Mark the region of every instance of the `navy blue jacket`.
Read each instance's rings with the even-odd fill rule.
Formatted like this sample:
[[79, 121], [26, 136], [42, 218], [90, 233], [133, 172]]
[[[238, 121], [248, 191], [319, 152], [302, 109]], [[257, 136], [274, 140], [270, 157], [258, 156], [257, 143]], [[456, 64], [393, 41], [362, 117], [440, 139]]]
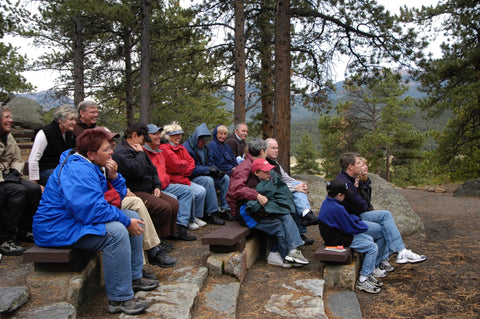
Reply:
[[350, 214], [354, 214], [358, 216], [364, 212], [368, 211], [368, 203], [362, 198], [358, 192], [356, 187], [354, 185], [356, 179], [350, 176], [346, 173], [343, 169], [337, 177], [337, 178], [343, 181], [347, 184], [349, 189], [353, 192], [353, 195], [348, 197], [341, 203], [346, 209]]
[[186, 149], [195, 162], [195, 167], [189, 179], [199, 176], [206, 176], [210, 175], [209, 167], [214, 166], [212, 154], [206, 144], [202, 149], [198, 148], [198, 141], [200, 136], [211, 136], [210, 132], [208, 128], [205, 123], [203, 123], [197, 127], [192, 135], [182, 144]]
[[223, 171], [230, 176], [234, 167], [238, 165], [231, 147], [223, 142], [218, 141], [217, 136], [217, 128], [221, 125], [219, 125], [212, 131], [212, 141], [208, 145], [208, 149], [212, 156], [214, 165], [218, 168]]

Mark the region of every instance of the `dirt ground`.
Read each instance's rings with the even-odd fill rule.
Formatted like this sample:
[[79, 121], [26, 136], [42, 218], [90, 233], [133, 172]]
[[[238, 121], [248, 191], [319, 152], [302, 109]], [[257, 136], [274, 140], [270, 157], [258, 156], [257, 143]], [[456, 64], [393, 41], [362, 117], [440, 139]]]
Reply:
[[[480, 198], [468, 197], [453, 197], [451, 193], [438, 194], [415, 190], [405, 190], [399, 190], [424, 222], [426, 238], [405, 238], [406, 247], [414, 251], [428, 256], [428, 260], [422, 264], [412, 265], [399, 265], [393, 273], [383, 280], [385, 285], [383, 291], [377, 295], [371, 295], [364, 293], [357, 293], [364, 318], [480, 318], [480, 257], [478, 249], [480, 240]], [[390, 258], [394, 266], [394, 257]]]
[[[451, 187], [448, 193], [434, 193], [418, 190], [399, 190], [424, 222], [426, 238], [405, 238], [406, 247], [414, 251], [428, 256], [428, 261], [414, 265], [396, 265], [393, 255], [390, 261], [396, 267], [395, 271], [382, 280], [385, 285], [380, 294], [374, 295], [361, 292], [356, 292], [364, 318], [480, 318], [480, 255], [478, 251], [480, 235], [480, 197], [453, 197]], [[313, 262], [309, 265], [300, 269], [287, 269], [269, 266], [262, 260], [258, 260], [249, 271], [242, 285], [237, 307], [237, 318], [245, 319], [258, 318], [273, 318], [271, 313], [265, 312], [264, 307], [269, 298], [284, 282], [283, 278], [315, 278], [321, 269], [319, 263], [314, 262], [313, 255], [321, 238], [317, 227], [309, 227], [308, 236], [316, 240], [315, 245], [302, 247], [303, 254]], [[179, 264], [173, 268], [164, 269], [147, 265], [147, 270], [155, 272], [161, 280], [167, 278], [176, 267], [205, 266], [209, 249], [198, 240], [193, 242], [176, 242], [172, 256], [179, 258]], [[0, 286], [24, 284], [26, 275], [33, 270], [31, 264], [23, 264], [20, 257], [4, 257], [0, 265]], [[118, 315], [109, 315], [106, 311], [106, 296], [103, 290], [94, 295], [94, 302], [78, 314], [78, 318], [118, 318]], [[216, 226], [210, 225], [194, 233], [199, 237], [212, 231]], [[195, 319], [210, 318], [202, 313], [195, 312], [195, 307], [191, 317]], [[334, 291], [326, 289], [325, 293], [326, 299]], [[25, 308], [32, 306], [31, 300]], [[326, 309], [328, 315], [332, 319], [331, 313]]]

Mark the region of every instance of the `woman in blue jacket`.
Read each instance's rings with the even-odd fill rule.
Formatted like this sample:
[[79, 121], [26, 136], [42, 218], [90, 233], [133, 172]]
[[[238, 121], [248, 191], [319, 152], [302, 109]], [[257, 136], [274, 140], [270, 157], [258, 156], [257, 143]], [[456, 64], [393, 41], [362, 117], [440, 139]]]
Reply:
[[228, 128], [224, 125], [219, 125], [214, 128], [212, 135], [212, 141], [207, 145], [210, 151], [212, 156], [214, 165], [225, 173], [230, 176], [233, 171], [238, 164], [236, 160], [233, 152], [230, 146], [224, 143], [227, 137], [228, 133]]
[[143, 233], [142, 222], [135, 212], [127, 210], [123, 211], [105, 201], [104, 194], [109, 187], [113, 187], [123, 199], [127, 190], [124, 179], [117, 171], [117, 164], [111, 159], [112, 151], [106, 133], [98, 130], [85, 130], [76, 140], [77, 152], [66, 150], [61, 156], [60, 161], [47, 183], [33, 222], [33, 230], [35, 242], [40, 247], [72, 247], [95, 251], [102, 251], [105, 285], [109, 301], [108, 308], [111, 313], [121, 311], [127, 314], [137, 314], [148, 308], [148, 303], [134, 298], [134, 290], [152, 290], [158, 285], [158, 281], [142, 278], [143, 257], [142, 252]]

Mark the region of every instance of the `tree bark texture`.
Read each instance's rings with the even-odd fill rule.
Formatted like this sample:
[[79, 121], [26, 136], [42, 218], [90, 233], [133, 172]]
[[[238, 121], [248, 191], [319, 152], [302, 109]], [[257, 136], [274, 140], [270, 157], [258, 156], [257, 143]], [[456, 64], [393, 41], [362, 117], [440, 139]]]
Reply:
[[274, 63], [272, 54], [273, 48], [273, 38], [272, 21], [268, 4], [270, 1], [268, 0], [263, 2], [263, 4], [258, 21], [258, 25], [261, 33], [260, 46], [259, 45], [260, 51], [261, 67], [260, 74], [261, 96], [262, 114], [262, 138], [264, 139], [273, 137], [273, 114], [274, 92], [273, 69], [273, 65]]
[[141, 4], [142, 10], [142, 17], [141, 22], [142, 26], [141, 39], [141, 59], [140, 82], [140, 101], [139, 105], [140, 111], [140, 121], [144, 123], [149, 123], [151, 120], [151, 90], [150, 63], [151, 59], [150, 46], [150, 10], [151, 2], [148, 0], [142, 0]]
[[125, 71], [125, 99], [127, 118], [127, 125], [130, 126], [134, 121], [134, 114], [133, 93], [133, 84], [132, 71], [131, 50], [132, 46], [131, 41], [131, 37], [130, 39], [131, 34], [129, 30], [125, 29], [123, 34], [124, 40], [124, 49]]
[[290, 4], [290, 0], [277, 0], [277, 10], [275, 20], [275, 87], [274, 110], [274, 135], [279, 145], [279, 149], [278, 160], [288, 174], [290, 171], [290, 128], [291, 124], [290, 101], [290, 71], [291, 67], [290, 46], [290, 16], [289, 12]]
[[235, 72], [234, 107], [234, 123], [245, 123], [246, 115], [245, 103], [246, 99], [246, 87], [245, 70], [246, 66], [245, 47], [245, 35], [244, 26], [245, 22], [244, 7], [244, 0], [235, 0], [235, 7], [234, 11], [235, 21], [234, 50]]
[[84, 78], [84, 67], [85, 49], [83, 41], [83, 30], [82, 19], [80, 14], [74, 15], [73, 51], [73, 68], [74, 90], [74, 103], [75, 107], [81, 102], [85, 99]]

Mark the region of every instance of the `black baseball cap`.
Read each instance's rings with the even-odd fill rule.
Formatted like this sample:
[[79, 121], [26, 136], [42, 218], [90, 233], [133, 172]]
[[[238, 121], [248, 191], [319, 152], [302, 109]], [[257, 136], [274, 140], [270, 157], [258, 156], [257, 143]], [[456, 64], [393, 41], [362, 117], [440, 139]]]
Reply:
[[135, 122], [137, 123], [133, 123], [130, 127], [130, 130], [137, 132], [138, 135], [142, 135], [145, 137], [145, 141], [148, 142], [152, 142], [151, 138], [149, 137], [148, 128], [146, 124], [139, 122]]
[[327, 192], [329, 197], [334, 197], [339, 193], [343, 194], [347, 197], [351, 196], [353, 194], [352, 190], [350, 190], [347, 184], [342, 180], [338, 179], [335, 179], [327, 183], [326, 186]]

